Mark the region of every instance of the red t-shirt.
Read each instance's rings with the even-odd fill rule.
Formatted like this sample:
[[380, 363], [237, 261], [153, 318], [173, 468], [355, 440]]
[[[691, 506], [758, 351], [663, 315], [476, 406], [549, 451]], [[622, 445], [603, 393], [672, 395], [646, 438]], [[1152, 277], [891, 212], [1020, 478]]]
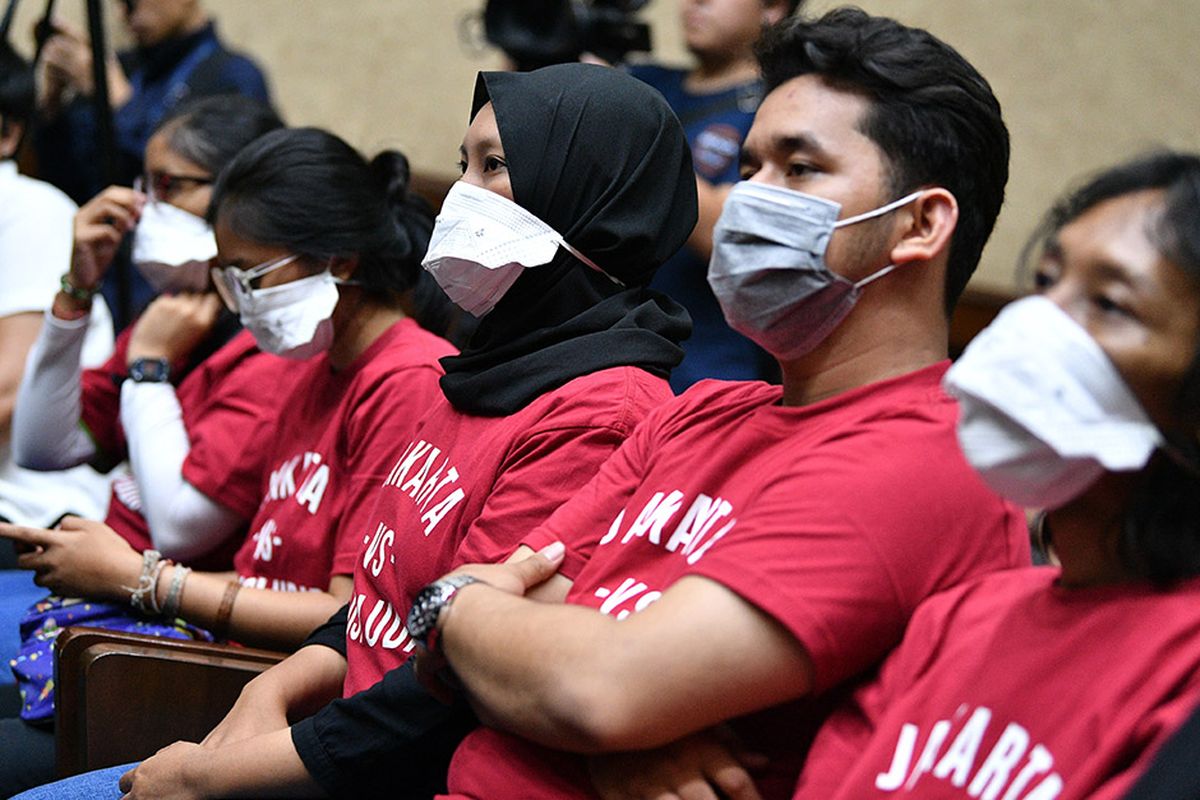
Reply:
[[[274, 420], [278, 406], [291, 387], [296, 371], [296, 363], [259, 351], [250, 332], [242, 331], [192, 370], [177, 385], [176, 392], [191, 447], [182, 467], [183, 477], [201, 493], [249, 520], [258, 506], [258, 486], [266, 469], [264, 442], [258, 440], [264, 420]], [[127, 375], [126, 356], [132, 326], [119, 337], [113, 356], [101, 367], [82, 372], [81, 417], [104, 459], [118, 464], [127, 455], [125, 435], [120, 419], [120, 381]], [[140, 551], [152, 547], [148, 525], [141, 512], [141, 499], [135, 480], [127, 474], [115, 479], [106, 523]], [[210, 569], [228, 569], [231, 549], [226, 548], [222, 557], [203, 558], [192, 565]], [[241, 542], [241, 532], [230, 540]]]
[[377, 683], [387, 671], [404, 663], [413, 647], [403, 623], [413, 597], [426, 584], [464, 563], [493, 562], [506, 558], [529, 531], [542, 522], [566, 499], [580, 490], [648, 412], [671, 397], [666, 381], [634, 367], [617, 367], [580, 377], [537, 398], [520, 411], [502, 418], [462, 414], [443, 399], [421, 419], [415, 432], [392, 462], [367, 525], [348, 616], [346, 697]]
[[1200, 578], [1169, 591], [1158, 591], [1142, 584], [1070, 590], [1057, 585], [1058, 569], [1033, 568], [990, 575], [930, 599], [917, 612], [901, 646], [887, 660], [877, 681], [862, 689], [831, 718], [816, 738], [795, 798], [819, 800], [884, 797], [1021, 799], [1122, 798], [1161, 744], [1200, 703]]
[[[803, 407], [780, 406], [781, 390], [762, 383], [702, 382], [649, 418], [582, 492], [523, 543], [538, 548], [558, 538], [568, 546], [564, 572], [575, 580], [566, 602], [589, 606], [620, 619], [645, 608], [682, 577], [696, 574], [720, 583], [773, 617], [804, 645], [814, 665], [817, 694], [859, 678], [899, 642], [911, 613], [926, 596], [984, 572], [1027, 564], [1029, 547], [1023, 514], [991, 493], [962, 457], [955, 438], [956, 405], [940, 388], [945, 362]], [[454, 796], [496, 798], [591, 797], [582, 759], [553, 752], [485, 727], [468, 736], [451, 763], [450, 787]], [[819, 698], [752, 715], [734, 724], [749, 749], [772, 756], [772, 769], [759, 780], [766, 797], [789, 797], [803, 753], [826, 700]]]
[[233, 560], [240, 582], [251, 587], [288, 591], [325, 591], [332, 575], [351, 574], [363, 543], [373, 493], [391, 468], [397, 442], [407, 440], [421, 414], [440, 396], [438, 381], [442, 373], [438, 359], [455, 352], [453, 346], [406, 318], [391, 327], [345, 369], [334, 372], [326, 355], [295, 364], [297, 383], [265, 436], [268, 469], [259, 481], [261, 501], [247, 537]]

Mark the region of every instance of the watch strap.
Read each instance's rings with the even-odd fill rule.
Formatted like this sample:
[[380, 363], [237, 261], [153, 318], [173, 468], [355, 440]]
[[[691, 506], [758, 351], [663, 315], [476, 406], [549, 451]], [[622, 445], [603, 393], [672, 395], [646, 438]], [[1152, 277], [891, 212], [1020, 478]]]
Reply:
[[417, 640], [430, 652], [435, 652], [438, 639], [438, 623], [443, 612], [448, 609], [460, 589], [473, 583], [482, 583], [479, 579], [467, 574], [460, 574], [442, 578], [427, 585], [417, 594], [409, 613], [406, 626], [410, 636]]

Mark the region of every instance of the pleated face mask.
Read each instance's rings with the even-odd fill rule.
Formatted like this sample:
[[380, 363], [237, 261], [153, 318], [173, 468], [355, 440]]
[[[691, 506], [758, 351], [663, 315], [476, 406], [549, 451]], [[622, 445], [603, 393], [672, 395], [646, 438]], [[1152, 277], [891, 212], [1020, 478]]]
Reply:
[[994, 491], [1020, 505], [1040, 509], [1056, 509], [1083, 493], [1106, 471], [1136, 471], [1145, 466], [1155, 449], [1163, 444], [1163, 438], [1106, 354], [1093, 338], [1065, 312], [1045, 297], [1033, 296], [1010, 304], [970, 345], [944, 378], [945, 389], [960, 402], [958, 440], [968, 461]]
[[452, 301], [468, 313], [480, 318], [491, 311], [525, 269], [535, 268], [552, 262], [560, 246], [597, 272], [604, 273], [597, 265], [565, 241], [561, 234], [521, 206], [496, 193], [458, 180], [447, 194], [435, 224], [429, 247], [422, 264]]
[[217, 244], [211, 228], [204, 219], [162, 201], [147, 202], [133, 234], [132, 260], [139, 271], [156, 292], [203, 292], [208, 287], [210, 262], [217, 254]]
[[895, 269], [891, 264], [854, 283], [830, 270], [825, 263], [825, 253], [834, 230], [886, 214], [920, 197], [920, 190], [866, 213], [838, 220], [841, 207], [837, 202], [782, 187], [744, 181], [733, 187], [713, 232], [713, 251], [707, 279], [731, 328], [738, 331], [776, 357], [785, 361], [803, 356], [821, 344], [853, 308], [863, 287]]

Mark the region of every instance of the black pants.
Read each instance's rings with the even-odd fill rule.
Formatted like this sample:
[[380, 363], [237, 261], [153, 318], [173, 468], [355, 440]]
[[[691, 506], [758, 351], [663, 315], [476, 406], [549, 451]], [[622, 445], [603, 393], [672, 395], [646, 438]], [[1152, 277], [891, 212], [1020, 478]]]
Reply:
[[55, 740], [52, 728], [33, 726], [18, 718], [0, 719], [0, 797], [7, 798], [26, 790], [52, 781], [55, 777]]

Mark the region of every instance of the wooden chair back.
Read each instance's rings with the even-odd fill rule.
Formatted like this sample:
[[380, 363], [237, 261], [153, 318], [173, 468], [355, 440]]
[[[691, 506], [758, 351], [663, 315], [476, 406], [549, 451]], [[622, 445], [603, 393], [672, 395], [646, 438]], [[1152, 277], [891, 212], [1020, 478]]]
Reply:
[[56, 723], [57, 773], [62, 777], [149, 757], [163, 747], [178, 740], [199, 741], [227, 714], [246, 682], [284, 658], [286, 654], [235, 646], [175, 640], [77, 626], [63, 631], [56, 642]]

